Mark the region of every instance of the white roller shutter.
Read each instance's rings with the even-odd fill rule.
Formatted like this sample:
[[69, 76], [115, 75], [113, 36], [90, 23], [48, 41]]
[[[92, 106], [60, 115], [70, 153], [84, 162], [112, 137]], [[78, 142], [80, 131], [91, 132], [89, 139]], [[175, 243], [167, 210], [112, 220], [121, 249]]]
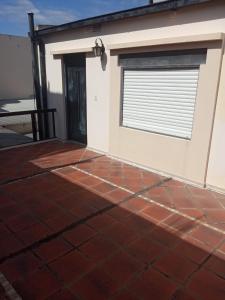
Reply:
[[197, 67], [192, 69], [169, 69], [147, 70], [124, 70], [123, 101], [122, 125], [127, 127], [144, 130], [169, 135], [190, 139], [192, 134], [193, 121], [198, 82], [199, 70]]

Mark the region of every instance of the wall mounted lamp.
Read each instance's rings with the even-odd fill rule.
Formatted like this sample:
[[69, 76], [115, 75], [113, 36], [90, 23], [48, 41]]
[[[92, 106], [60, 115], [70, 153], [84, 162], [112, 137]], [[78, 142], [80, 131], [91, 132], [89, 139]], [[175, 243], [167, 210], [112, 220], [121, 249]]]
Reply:
[[103, 43], [101, 39], [102, 38], [97, 38], [95, 41], [95, 46], [93, 48], [93, 52], [96, 57], [102, 57], [102, 56], [105, 52], [105, 48]]

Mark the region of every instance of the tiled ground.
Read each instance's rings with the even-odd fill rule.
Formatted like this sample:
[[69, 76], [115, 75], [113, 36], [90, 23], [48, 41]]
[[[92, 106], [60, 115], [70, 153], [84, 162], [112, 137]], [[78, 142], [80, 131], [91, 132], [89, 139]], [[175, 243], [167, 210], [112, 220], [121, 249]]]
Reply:
[[155, 188], [150, 190], [142, 195], [146, 197], [168, 207], [175, 209], [182, 213], [189, 216], [198, 218], [203, 222], [208, 224], [214, 227], [225, 231], [225, 196], [221, 194], [213, 192], [209, 190], [199, 188], [180, 182], [174, 180], [170, 180]]
[[63, 143], [56, 141], [52, 141], [42, 144], [42, 143], [31, 146], [15, 148], [10, 150], [4, 150], [0, 152], [0, 162], [1, 166], [0, 171], [0, 184], [6, 182], [19, 178], [29, 176], [36, 174], [42, 173], [50, 169], [70, 164], [79, 162], [81, 160], [90, 159], [88, 158], [99, 156], [99, 155], [80, 146], [76, 144], [68, 143]]
[[[15, 150], [0, 152], [2, 183], [6, 178], [12, 182], [0, 185], [0, 271], [23, 299], [77, 299], [81, 300], [92, 299], [141, 300], [145, 299], [180, 300], [219, 300], [225, 298], [225, 236], [223, 232], [224, 197], [218, 194], [188, 186], [102, 156], [87, 163], [86, 158], [99, 156], [98, 154], [79, 148], [74, 145], [53, 142], [39, 145], [20, 148], [18, 155]], [[12, 165], [3, 161], [11, 157], [15, 161]], [[13, 181], [13, 178], [24, 177], [29, 177]], [[57, 166], [70, 165], [57, 169], [53, 169]], [[3, 294], [0, 287], [0, 300]]]
[[112, 183], [120, 186], [129, 190], [133, 192], [137, 192], [145, 188], [153, 185], [158, 183], [164, 179], [162, 176], [147, 171], [124, 163], [119, 161], [117, 161], [105, 156], [103, 156], [96, 159], [77, 165], [77, 169], [88, 172], [93, 175], [97, 176]]

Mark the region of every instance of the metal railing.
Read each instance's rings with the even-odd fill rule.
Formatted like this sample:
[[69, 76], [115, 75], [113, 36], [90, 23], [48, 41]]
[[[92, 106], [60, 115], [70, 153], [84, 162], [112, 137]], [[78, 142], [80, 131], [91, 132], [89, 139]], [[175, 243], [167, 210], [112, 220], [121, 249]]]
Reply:
[[[56, 109], [44, 109], [42, 110], [28, 110], [24, 111], [6, 112], [0, 113], [0, 126], [4, 128], [10, 128], [10, 122], [15, 124], [16, 123], [15, 119], [19, 116], [24, 116], [25, 119], [26, 117], [26, 122], [28, 122], [28, 118], [31, 125], [32, 133], [32, 139], [34, 142], [51, 138], [55, 138], [56, 137], [55, 126], [55, 115]], [[2, 118], [6, 118], [3, 120], [7, 120], [6, 117], [8, 117], [9, 121], [7, 121], [1, 122]], [[0, 140], [1, 138], [1, 130], [0, 132]], [[14, 133], [17, 133], [16, 129]], [[28, 117], [30, 114], [30, 118]], [[14, 120], [13, 122], [11, 121]]]

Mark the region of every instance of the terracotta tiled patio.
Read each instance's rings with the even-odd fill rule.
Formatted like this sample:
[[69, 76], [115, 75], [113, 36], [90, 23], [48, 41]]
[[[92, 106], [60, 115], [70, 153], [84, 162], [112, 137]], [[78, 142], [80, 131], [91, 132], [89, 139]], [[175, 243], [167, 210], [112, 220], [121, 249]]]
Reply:
[[24, 299], [71, 299], [90, 300], [101, 299], [142, 300], [146, 299], [163, 300], [210, 300], [225, 299], [225, 196], [220, 194], [188, 185], [115, 160], [73, 144], [54, 141], [0, 152], [0, 246], [0, 299], [14, 299], [17, 295]]

